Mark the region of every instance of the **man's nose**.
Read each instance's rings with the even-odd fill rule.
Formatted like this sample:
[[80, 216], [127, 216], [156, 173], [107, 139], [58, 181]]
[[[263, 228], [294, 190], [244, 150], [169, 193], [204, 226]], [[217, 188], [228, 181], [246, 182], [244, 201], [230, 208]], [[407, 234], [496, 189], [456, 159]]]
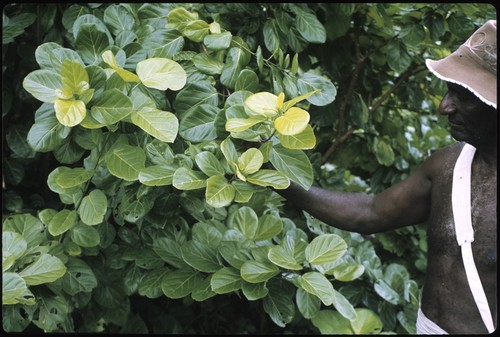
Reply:
[[439, 110], [440, 114], [445, 115], [450, 115], [455, 113], [456, 111], [456, 105], [453, 101], [448, 93], [443, 97], [443, 98], [441, 102], [440, 101]]

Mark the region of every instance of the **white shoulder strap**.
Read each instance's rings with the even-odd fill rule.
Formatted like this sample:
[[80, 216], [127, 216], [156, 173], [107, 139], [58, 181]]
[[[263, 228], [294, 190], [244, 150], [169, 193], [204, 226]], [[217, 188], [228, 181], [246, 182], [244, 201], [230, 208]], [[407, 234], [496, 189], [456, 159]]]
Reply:
[[484, 323], [491, 334], [494, 330], [494, 327], [491, 313], [482, 284], [475, 265], [473, 257], [471, 244], [474, 240], [474, 234], [472, 226], [471, 209], [471, 170], [472, 162], [476, 149], [471, 145], [465, 144], [456, 162], [453, 174], [452, 197], [452, 204], [455, 228], [458, 244], [461, 246], [462, 256], [469, 285]]

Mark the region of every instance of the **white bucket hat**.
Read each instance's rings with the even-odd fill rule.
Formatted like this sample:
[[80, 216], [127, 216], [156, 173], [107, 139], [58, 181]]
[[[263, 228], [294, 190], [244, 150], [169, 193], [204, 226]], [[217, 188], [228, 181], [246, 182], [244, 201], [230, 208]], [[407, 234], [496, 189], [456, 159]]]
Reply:
[[444, 81], [456, 83], [468, 89], [484, 102], [492, 107], [497, 108], [497, 30], [496, 20], [489, 20], [481, 27], [473, 33], [469, 39], [454, 52], [448, 56], [440, 60], [426, 60], [426, 65], [433, 74]]

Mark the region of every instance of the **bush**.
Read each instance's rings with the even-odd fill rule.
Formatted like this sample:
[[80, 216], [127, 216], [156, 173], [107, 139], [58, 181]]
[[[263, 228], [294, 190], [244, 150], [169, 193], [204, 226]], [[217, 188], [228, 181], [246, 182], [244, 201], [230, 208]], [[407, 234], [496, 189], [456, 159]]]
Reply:
[[443, 85], [423, 72], [423, 57], [440, 57], [451, 50], [491, 15], [491, 6], [480, 4], [355, 4], [132, 3], [126, 4], [11, 4], [4, 7], [3, 56], [3, 122], [5, 126], [3, 210], [3, 330], [10, 332], [212, 333], [413, 333], [422, 274], [425, 269], [425, 232], [418, 226], [369, 238], [331, 228], [304, 213], [290, 208], [273, 189], [285, 189], [292, 180], [307, 189], [314, 183], [327, 188], [374, 193], [404, 178], [432, 151], [452, 141], [435, 111]]

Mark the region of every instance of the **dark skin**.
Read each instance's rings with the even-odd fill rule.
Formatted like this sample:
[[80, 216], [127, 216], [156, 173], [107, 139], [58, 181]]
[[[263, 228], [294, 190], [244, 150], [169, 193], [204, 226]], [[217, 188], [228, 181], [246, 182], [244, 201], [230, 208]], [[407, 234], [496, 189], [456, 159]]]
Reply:
[[420, 168], [405, 180], [376, 195], [332, 191], [313, 186], [307, 191], [295, 183], [285, 190], [276, 190], [284, 197], [313, 216], [332, 226], [345, 230], [365, 234], [383, 232], [410, 225], [426, 223], [428, 244], [428, 264], [421, 302], [421, 309], [427, 317], [450, 334], [481, 334], [487, 332], [471, 293], [465, 273], [460, 249], [456, 241], [451, 202], [451, 192], [453, 168], [465, 141], [476, 147], [471, 176], [471, 210], [475, 239], [472, 246], [475, 263], [484, 288], [496, 328], [497, 324], [497, 287], [497, 244], [496, 240], [497, 220], [497, 110], [486, 104], [460, 85], [448, 83], [448, 91], [440, 103], [439, 112], [448, 117], [452, 135], [458, 142], [438, 150], [425, 161]]

